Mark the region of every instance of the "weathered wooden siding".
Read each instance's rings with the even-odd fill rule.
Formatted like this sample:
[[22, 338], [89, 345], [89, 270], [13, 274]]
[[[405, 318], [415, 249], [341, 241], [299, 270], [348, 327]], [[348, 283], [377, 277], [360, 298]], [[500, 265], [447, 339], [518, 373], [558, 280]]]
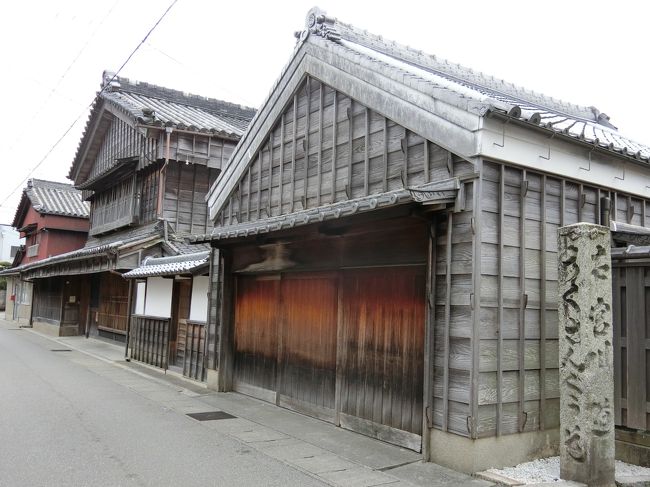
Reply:
[[98, 327], [108, 330], [115, 333], [125, 334], [127, 329], [128, 309], [128, 293], [129, 287], [127, 281], [120, 276], [109, 272], [101, 274], [100, 291], [100, 297], [97, 317]]
[[63, 279], [56, 277], [48, 279], [38, 279], [34, 281], [33, 298], [33, 318], [37, 320], [42, 320], [54, 324], [60, 324], [62, 317], [62, 301]]
[[[627, 261], [617, 259], [613, 261], [613, 289], [614, 335], [613, 339], [615, 370], [615, 423], [626, 428], [643, 431], [650, 429], [650, 302], [650, 263], [647, 259]], [[632, 442], [640, 441], [638, 437], [630, 435]]]
[[473, 359], [472, 350], [473, 338], [473, 311], [474, 211], [475, 167], [468, 162], [450, 155], [443, 171], [437, 178], [455, 176], [465, 179], [464, 188], [463, 211], [455, 212], [450, 211], [436, 217], [436, 227], [435, 303], [433, 369], [433, 418], [432, 425], [436, 428], [466, 436], [470, 436], [470, 389]]
[[94, 236], [133, 223], [135, 219], [136, 191], [136, 177], [131, 177], [120, 182], [106, 190], [95, 194], [91, 202], [90, 225], [89, 234]]
[[480, 269], [479, 346], [479, 360], [476, 372], [478, 377], [476, 435], [482, 437], [558, 427], [559, 421], [557, 279], [557, 231], [559, 227], [581, 221], [599, 224], [601, 197], [610, 197], [612, 201], [612, 219], [647, 226], [646, 212], [647, 202], [630, 196], [532, 171], [484, 161], [481, 179]]
[[160, 170], [162, 163], [150, 166], [143, 170], [138, 172], [137, 179], [137, 187], [139, 192], [137, 213], [138, 215], [138, 223], [142, 225], [156, 220], [157, 216], [158, 192], [158, 188], [160, 181]]
[[100, 143], [91, 169], [88, 178], [90, 180], [103, 173], [114, 166], [120, 163], [120, 160], [135, 157], [141, 157], [144, 159], [145, 151], [148, 151], [147, 155], [151, 156], [152, 142], [136, 129], [126, 122], [115, 116]]
[[[162, 160], [168, 157], [169, 159], [188, 164], [195, 164], [217, 169], [222, 169], [228, 161], [235, 147], [237, 142], [233, 140], [228, 140], [205, 134], [199, 134], [176, 130], [172, 130], [169, 140], [169, 148], [167, 145], [167, 135], [165, 131], [161, 130], [158, 137], [156, 146], [155, 160]], [[141, 168], [147, 165], [142, 163]]]
[[252, 158], [252, 162], [216, 219], [216, 223], [222, 225], [260, 220], [269, 217], [411, 186], [449, 177], [450, 167], [448, 152], [350, 98], [313, 78], [308, 77], [297, 90], [292, 100], [268, 136], [268, 140]]
[[195, 234], [207, 233], [212, 226], [208, 216], [207, 204], [205, 198], [211, 185], [216, 178], [219, 170], [196, 164], [186, 164], [179, 162], [171, 161], [166, 168], [164, 204], [163, 216], [178, 233]]

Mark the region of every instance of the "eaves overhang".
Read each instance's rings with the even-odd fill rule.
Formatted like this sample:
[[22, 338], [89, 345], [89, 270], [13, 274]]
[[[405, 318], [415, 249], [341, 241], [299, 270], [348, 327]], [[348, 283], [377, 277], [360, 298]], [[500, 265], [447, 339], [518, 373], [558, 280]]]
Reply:
[[221, 227], [216, 227], [211, 234], [191, 236], [190, 241], [194, 243], [216, 242], [239, 239], [291, 229], [311, 224], [344, 218], [354, 215], [410, 203], [416, 203], [424, 206], [445, 205], [455, 202], [461, 186], [459, 179], [455, 177], [413, 187], [400, 189], [384, 193], [365, 196], [328, 205], [264, 219], [252, 222], [247, 222]]
[[500, 109], [494, 107], [486, 111], [485, 118], [494, 118], [507, 124], [511, 124], [515, 125], [544, 134], [550, 139], [554, 139], [563, 140], [578, 145], [587, 149], [610, 157], [614, 156], [618, 158], [635, 164], [646, 169], [650, 168], [650, 159], [641, 156], [640, 152], [632, 154], [624, 148], [619, 150], [614, 148], [612, 144], [604, 144], [598, 138], [592, 141], [544, 126], [538, 123], [536, 117], [531, 120], [526, 120], [521, 118], [515, 114], [508, 113]]
[[139, 158], [137, 157], [131, 157], [122, 160], [118, 160], [116, 164], [106, 171], [99, 174], [95, 177], [75, 186], [77, 189], [84, 190], [101, 191], [109, 187], [113, 186], [120, 181], [132, 175], [138, 162]]

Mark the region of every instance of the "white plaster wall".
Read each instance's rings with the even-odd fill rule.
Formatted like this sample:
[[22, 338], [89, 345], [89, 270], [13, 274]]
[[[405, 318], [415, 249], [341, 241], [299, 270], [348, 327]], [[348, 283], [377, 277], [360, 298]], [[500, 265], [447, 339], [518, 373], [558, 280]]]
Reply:
[[137, 282], [136, 287], [136, 293], [135, 308], [134, 313], [137, 315], [143, 315], [145, 310], [146, 283], [147, 282], [141, 281], [142, 282]]
[[208, 290], [209, 280], [208, 276], [195, 276], [193, 279], [189, 320], [203, 322], [207, 321], [208, 303]]
[[173, 279], [167, 279], [160, 277], [151, 277], [147, 279], [147, 285], [145, 301], [145, 315], [150, 316], [167, 318], [171, 318], [171, 311]]

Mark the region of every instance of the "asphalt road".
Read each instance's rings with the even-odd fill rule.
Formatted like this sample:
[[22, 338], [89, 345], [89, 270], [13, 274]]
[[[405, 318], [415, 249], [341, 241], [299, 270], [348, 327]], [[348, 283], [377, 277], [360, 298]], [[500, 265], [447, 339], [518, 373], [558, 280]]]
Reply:
[[146, 390], [146, 380], [114, 365], [95, 359], [77, 351], [55, 352], [61, 345], [26, 330], [11, 329], [6, 322], [0, 324], [0, 487], [29, 486], [294, 486], [325, 485], [312, 477], [253, 449], [145, 396], [126, 385], [130, 380]]

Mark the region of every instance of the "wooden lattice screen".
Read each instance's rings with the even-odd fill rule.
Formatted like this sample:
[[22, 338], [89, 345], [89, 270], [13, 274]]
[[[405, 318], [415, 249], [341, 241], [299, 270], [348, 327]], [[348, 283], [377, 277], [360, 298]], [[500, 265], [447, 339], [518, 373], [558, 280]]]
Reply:
[[130, 358], [152, 365], [166, 369], [168, 365], [168, 350], [169, 328], [170, 320], [162, 318], [152, 318], [137, 316], [133, 316], [131, 324], [131, 335], [129, 343], [129, 354]]

